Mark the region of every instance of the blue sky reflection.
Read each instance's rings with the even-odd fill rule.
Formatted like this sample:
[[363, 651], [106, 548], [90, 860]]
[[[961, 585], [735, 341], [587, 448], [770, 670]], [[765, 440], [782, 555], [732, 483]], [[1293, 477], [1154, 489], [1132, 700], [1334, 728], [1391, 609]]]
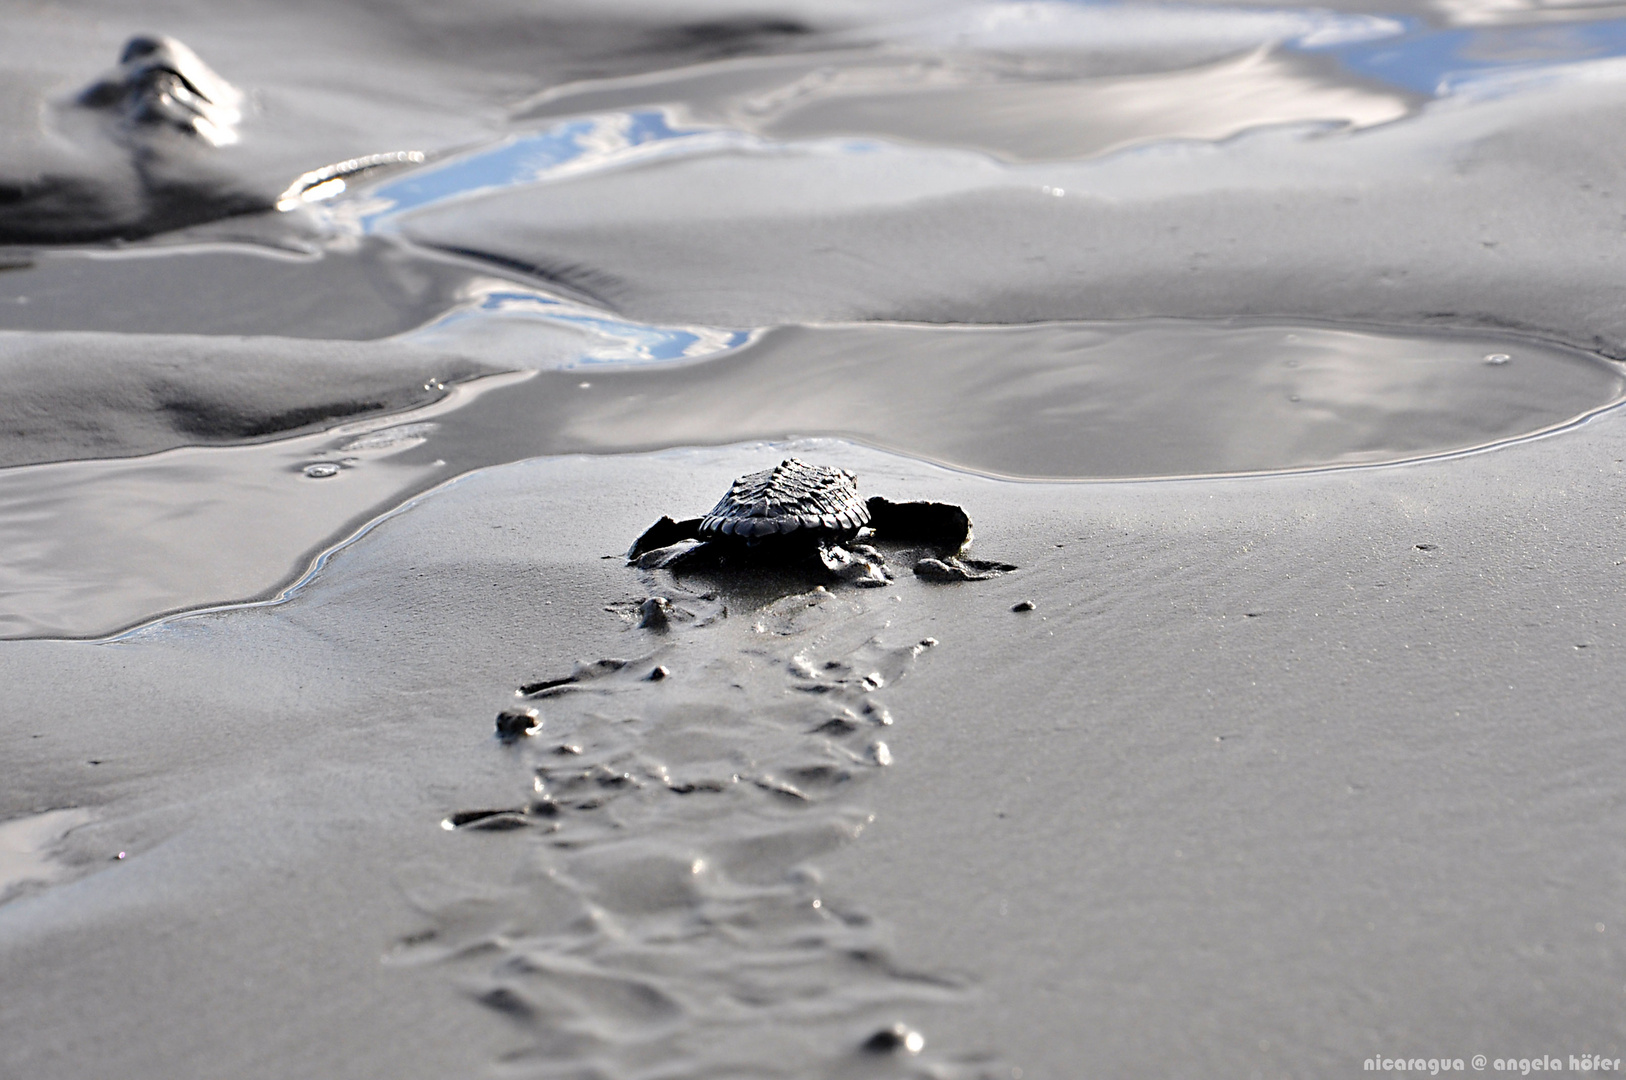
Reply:
[[[413, 332], [413, 336], [441, 338], [478, 327], [479, 332], [504, 334], [502, 322], [542, 322], [586, 333], [591, 342], [563, 367], [615, 364], [619, 365], [697, 360], [740, 348], [752, 342], [761, 331], [701, 326], [666, 326], [626, 320], [541, 293], [517, 288], [485, 290], [465, 305]], [[521, 328], [516, 344], [523, 350], [529, 340]]]
[[1469, 83], [1509, 71], [1526, 71], [1626, 56], [1626, 18], [1591, 22], [1457, 29], [1435, 29], [1413, 20], [1406, 34], [1400, 37], [1335, 45], [1324, 49], [1302, 45], [1296, 46], [1304, 51], [1333, 53], [1349, 71], [1413, 91], [1443, 98]]
[[714, 127], [674, 126], [665, 111], [653, 108], [569, 120], [539, 132], [513, 136], [490, 147], [422, 168], [368, 192], [369, 212], [363, 216], [364, 227], [370, 232], [379, 220], [459, 196], [543, 180], [564, 173], [659, 156], [674, 149], [679, 153], [706, 152], [759, 141], [751, 136]]

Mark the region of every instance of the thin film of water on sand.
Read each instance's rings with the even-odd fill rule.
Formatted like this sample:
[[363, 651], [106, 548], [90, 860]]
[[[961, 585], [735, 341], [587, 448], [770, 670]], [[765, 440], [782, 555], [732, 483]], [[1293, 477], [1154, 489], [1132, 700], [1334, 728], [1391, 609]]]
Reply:
[[520, 372], [454, 385], [447, 399], [424, 409], [258, 446], [184, 447], [146, 456], [32, 465], [0, 471], [0, 637], [102, 637], [166, 612], [271, 596], [302, 575], [333, 541], [450, 478], [485, 467], [542, 455], [627, 453], [674, 447], [834, 436], [984, 475], [1024, 479], [1147, 479], [1383, 464], [1490, 446], [1561, 427], [1619, 401], [1626, 382], [1616, 364], [1553, 344], [1484, 333], [1424, 335], [1299, 325], [1217, 325], [1167, 320], [983, 328], [871, 324], [739, 330], [641, 325], [514, 286], [487, 282], [471, 301], [406, 340], [497, 361], [517, 359], [547, 331], [567, 360], [554, 370]]

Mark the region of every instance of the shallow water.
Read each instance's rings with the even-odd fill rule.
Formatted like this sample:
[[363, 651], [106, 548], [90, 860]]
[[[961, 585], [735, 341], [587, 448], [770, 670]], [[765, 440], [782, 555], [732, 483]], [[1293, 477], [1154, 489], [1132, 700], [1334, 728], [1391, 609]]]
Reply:
[[[1564, 432], [1623, 398], [1619, 169], [1604, 133], [1626, 97], [1626, 23], [1616, 9], [1492, 2], [1372, 12], [1047, 2], [865, 7], [744, 16], [707, 6], [523, 14], [496, 3], [449, 14], [403, 3], [244, 16], [173, 4], [174, 27], [242, 96], [203, 133], [128, 91], [92, 107], [73, 95], [111, 65], [124, 17], [12, 15], [3, 50], [20, 73], [0, 83], [10, 156], [0, 166], [0, 224], [19, 245], [0, 253], [0, 360], [11, 367], [0, 477], [0, 637], [103, 638], [167, 613], [286, 598], [328, 568], [331, 551], [464, 474], [529, 458], [752, 443], [816, 454], [827, 437], [1001, 481], [1194, 477], [1404, 464]], [[430, 970], [519, 1033], [486, 1056], [516, 1074], [637, 1076], [675, 1061], [696, 1074], [1016, 1076], [1003, 1057], [861, 1050], [861, 1039], [916, 1008], [972, 1008], [974, 977], [913, 969], [859, 902], [825, 897], [816, 864], [857, 839], [869, 820], [863, 792], [886, 777], [879, 692], [924, 652], [888, 637], [884, 605], [777, 582], [733, 591], [646, 573], [635, 587], [670, 594], [691, 618], [614, 671], [547, 698], [542, 732], [519, 746], [533, 786], [445, 819], [460, 839], [513, 845], [514, 878], [411, 893], [430, 930], [378, 950], [401, 969]], [[70, 876], [50, 852], [85, 812], [62, 809], [0, 827], [0, 890], [36, 890]], [[567, 928], [515, 934], [545, 879], [581, 909]], [[569, 526], [612, 558], [630, 542], [584, 513]], [[197, 361], [211, 352], [243, 381], [241, 409]], [[512, 673], [513, 686], [568, 668], [562, 655]], [[333, 360], [319, 378], [289, 360], [302, 346]], [[365, 342], [369, 365], [343, 363], [332, 342]]]
[[555, 94], [518, 115], [528, 118], [610, 110], [670, 101], [690, 125], [719, 126], [779, 141], [870, 138], [927, 146], [953, 146], [982, 151], [1006, 161], [1078, 160], [1141, 144], [1170, 140], [1221, 140], [1251, 128], [1277, 124], [1317, 123], [1358, 129], [1399, 119], [1411, 111], [1412, 95], [1350, 81], [1342, 85], [1302, 54], [1271, 54], [1262, 50], [1191, 69], [1111, 77], [1001, 58], [919, 56], [879, 60], [865, 55], [767, 60], [750, 66], [738, 61], [701, 74], [684, 74], [667, 84], [647, 78], [628, 86]]
[[0, 565], [0, 632], [7, 637], [81, 637], [105, 634], [164, 611], [256, 596], [279, 586], [346, 527], [353, 528], [446, 473], [434, 460], [404, 466], [391, 458], [426, 439], [432, 420], [397, 427], [399, 440], [369, 443], [335, 432], [255, 446], [207, 449], [185, 448], [143, 457], [17, 467], [0, 473], [0, 539], [6, 553]]
[[[585, 333], [604, 343], [560, 370], [479, 379], [424, 410], [255, 446], [176, 449], [148, 456], [0, 469], [0, 637], [104, 636], [168, 611], [268, 596], [302, 574], [328, 542], [418, 493], [471, 470], [542, 455], [623, 453], [670, 447], [836, 436], [987, 475], [1026, 479], [1091, 479], [1245, 473], [1383, 463], [1475, 449], [1560, 426], [1620, 400], [1626, 381], [1618, 365], [1549, 343], [1475, 334], [1416, 336], [1303, 326], [1218, 326], [1165, 321], [1018, 327], [826, 326], [708, 334], [596, 319]], [[500, 358], [516, 327], [481, 328], [482, 303], [456, 333], [428, 337], [488, 343], [477, 355]], [[582, 312], [518, 294], [495, 313], [569, 326]], [[605, 537], [605, 550], [619, 551], [631, 537]], [[680, 517], [706, 507], [669, 507]]]
[[821, 435], [843, 436], [976, 472], [1012, 477], [1078, 479], [1223, 474], [1393, 461], [1480, 446], [1560, 424], [1617, 400], [1626, 384], [1616, 366], [1561, 347], [1497, 336], [1408, 336], [1302, 326], [1220, 326], [1147, 320], [1112, 324], [1061, 323], [1024, 327], [855, 326], [778, 328], [747, 348], [694, 369], [590, 370], [535, 381], [526, 391], [550, 398], [534, 414], [554, 413], [549, 450], [604, 452]]

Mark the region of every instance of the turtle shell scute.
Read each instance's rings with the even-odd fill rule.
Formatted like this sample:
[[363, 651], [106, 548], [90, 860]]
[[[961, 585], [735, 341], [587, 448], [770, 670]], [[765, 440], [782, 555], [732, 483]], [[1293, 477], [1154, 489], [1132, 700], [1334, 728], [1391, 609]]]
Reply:
[[806, 531], [811, 534], [848, 535], [868, 524], [871, 515], [867, 504], [859, 498], [855, 474], [847, 470], [807, 464], [795, 459], [786, 459], [778, 467], [738, 478], [729, 491], [702, 520], [698, 532], [704, 537], [728, 536], [749, 539]]

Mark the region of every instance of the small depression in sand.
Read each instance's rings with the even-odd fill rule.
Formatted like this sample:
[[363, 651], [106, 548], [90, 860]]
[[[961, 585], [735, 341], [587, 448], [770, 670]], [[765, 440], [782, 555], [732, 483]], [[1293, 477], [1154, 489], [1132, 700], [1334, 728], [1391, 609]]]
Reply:
[[[309, 571], [326, 547], [425, 490], [472, 469], [544, 455], [628, 453], [686, 446], [834, 436], [984, 475], [1029, 480], [1094, 480], [1258, 473], [1396, 462], [1482, 447], [1564, 426], [1620, 399], [1626, 384], [1618, 365], [1563, 346], [1484, 333], [1411, 334], [1313, 326], [1218, 324], [1164, 320], [985, 327], [878, 324], [810, 326], [678, 335], [672, 349], [629, 349], [628, 324], [605, 316], [604, 326], [570, 325], [621, 345], [550, 370], [480, 379], [435, 405], [315, 434], [246, 446], [186, 447], [143, 456], [23, 465], [0, 472], [0, 634], [9, 637], [105, 635], [169, 611], [271, 597]], [[557, 306], [515, 289], [398, 340], [454, 352], [464, 340], [510, 357], [562, 319]], [[631, 537], [604, 536], [604, 552], [623, 550]]]

